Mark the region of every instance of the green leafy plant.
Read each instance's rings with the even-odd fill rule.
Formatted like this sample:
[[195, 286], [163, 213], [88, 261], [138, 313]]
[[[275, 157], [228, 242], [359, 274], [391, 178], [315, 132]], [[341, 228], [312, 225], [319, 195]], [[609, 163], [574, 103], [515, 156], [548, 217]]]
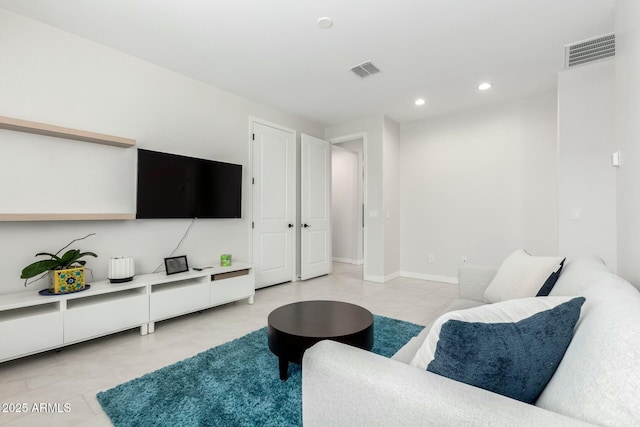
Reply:
[[33, 281], [41, 280], [47, 272], [54, 270], [59, 270], [84, 266], [87, 261], [80, 259], [86, 256], [98, 257], [94, 252], [82, 252], [78, 249], [69, 249], [61, 256], [58, 255], [72, 244], [77, 241], [85, 239], [96, 234], [92, 233], [82, 238], [76, 239], [71, 242], [54, 254], [43, 252], [36, 254], [36, 257], [41, 256], [48, 256], [50, 259], [39, 260], [23, 268], [20, 278], [25, 280], [25, 286], [32, 282], [28, 282], [29, 279], [42, 274], [43, 276]]

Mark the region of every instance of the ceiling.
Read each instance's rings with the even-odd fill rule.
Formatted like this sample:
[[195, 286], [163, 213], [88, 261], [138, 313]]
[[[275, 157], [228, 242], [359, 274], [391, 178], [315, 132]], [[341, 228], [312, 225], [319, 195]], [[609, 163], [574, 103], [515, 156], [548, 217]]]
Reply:
[[[407, 122], [488, 104], [520, 98], [556, 88], [557, 72], [563, 68], [563, 45], [613, 31], [614, 0], [253, 0], [0, 0], [0, 7], [49, 24], [244, 97], [327, 126], [339, 124], [374, 115], [384, 114], [399, 122]], [[370, 59], [383, 72], [363, 79], [356, 76], [347, 69]], [[320, 29], [316, 20], [324, 16], [332, 17], [334, 24], [330, 29]], [[494, 83], [492, 90], [480, 92], [476, 86], [483, 81]], [[425, 106], [417, 107], [413, 103], [418, 96], [427, 99]]]

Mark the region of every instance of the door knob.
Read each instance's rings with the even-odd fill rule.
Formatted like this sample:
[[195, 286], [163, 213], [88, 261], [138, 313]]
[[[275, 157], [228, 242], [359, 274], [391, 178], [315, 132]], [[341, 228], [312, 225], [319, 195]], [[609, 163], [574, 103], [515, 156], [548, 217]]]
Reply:
[[305, 223], [305, 224], [302, 225], [302, 227], [306, 228], [310, 228], [311, 226]]
[[288, 226], [288, 228], [292, 228], [295, 226], [293, 224], [289, 223]]

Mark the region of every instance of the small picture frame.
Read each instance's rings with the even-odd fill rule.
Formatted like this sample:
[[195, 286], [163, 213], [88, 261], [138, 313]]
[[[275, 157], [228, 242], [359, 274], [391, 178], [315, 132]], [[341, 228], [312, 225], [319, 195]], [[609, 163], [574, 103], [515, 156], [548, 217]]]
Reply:
[[188, 264], [186, 256], [178, 256], [174, 257], [165, 258], [164, 260], [166, 272], [167, 275], [190, 271], [189, 270]]

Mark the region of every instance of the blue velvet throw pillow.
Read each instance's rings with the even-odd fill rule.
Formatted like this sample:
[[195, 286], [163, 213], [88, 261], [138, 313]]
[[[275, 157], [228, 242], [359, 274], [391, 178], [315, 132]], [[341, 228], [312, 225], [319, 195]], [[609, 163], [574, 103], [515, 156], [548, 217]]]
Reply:
[[545, 282], [536, 295], [536, 297], [544, 296], [548, 296], [556, 283], [559, 277], [565, 262], [566, 258], [561, 261], [559, 268], [555, 271], [547, 278]]
[[582, 297], [576, 297], [551, 309], [542, 311], [520, 321], [512, 323], [489, 323], [467, 322], [451, 319], [442, 325], [433, 361], [429, 363], [427, 370], [445, 377], [510, 397], [528, 403], [534, 403], [554, 374], [572, 339], [575, 325], [579, 319], [581, 308], [586, 298]]

